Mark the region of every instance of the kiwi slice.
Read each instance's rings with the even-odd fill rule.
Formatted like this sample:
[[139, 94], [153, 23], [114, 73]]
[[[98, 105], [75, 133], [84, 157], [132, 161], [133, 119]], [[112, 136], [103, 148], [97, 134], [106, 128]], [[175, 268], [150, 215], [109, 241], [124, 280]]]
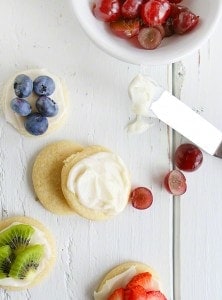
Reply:
[[31, 236], [32, 236], [35, 230], [29, 225], [23, 224], [18, 224], [13, 226], [12, 226], [0, 233], [0, 247], [5, 245], [9, 245], [11, 249], [15, 251], [16, 253], [16, 250], [23, 250], [29, 244]]
[[9, 276], [16, 279], [25, 279], [29, 277], [32, 277], [36, 271], [38, 267], [42, 257], [44, 253], [44, 246], [39, 244], [35, 244], [37, 245], [31, 245], [27, 247], [22, 251], [17, 254], [14, 261], [11, 266], [10, 273], [9, 271]]
[[8, 276], [10, 269], [13, 255], [10, 246], [6, 245], [1, 247], [0, 248], [0, 279], [7, 277], [9, 277]]

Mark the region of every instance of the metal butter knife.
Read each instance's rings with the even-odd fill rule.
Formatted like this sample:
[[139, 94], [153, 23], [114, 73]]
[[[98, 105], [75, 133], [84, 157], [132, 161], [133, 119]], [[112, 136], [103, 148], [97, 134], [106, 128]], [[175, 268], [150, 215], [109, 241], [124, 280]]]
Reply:
[[156, 85], [153, 101], [150, 106], [150, 109], [155, 116], [185, 137], [205, 151], [211, 155], [213, 155], [222, 158], [222, 132], [215, 127], [213, 125], [198, 114], [189, 107], [183, 103], [169, 92], [165, 90], [160, 86]]

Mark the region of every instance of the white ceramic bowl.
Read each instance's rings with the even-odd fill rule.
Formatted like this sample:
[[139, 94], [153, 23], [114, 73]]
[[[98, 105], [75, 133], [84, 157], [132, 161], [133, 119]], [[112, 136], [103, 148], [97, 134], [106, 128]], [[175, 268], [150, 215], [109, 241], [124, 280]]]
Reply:
[[171, 37], [164, 39], [159, 47], [153, 50], [138, 49], [126, 40], [117, 37], [108, 30], [105, 23], [96, 19], [92, 12], [92, 2], [95, 0], [72, 0], [75, 14], [79, 22], [83, 29], [89, 37], [96, 45], [107, 53], [116, 58], [129, 63], [140, 65], [153, 65], [166, 64], [178, 61], [179, 60], [188, 54], [200, 48], [202, 44], [207, 41], [217, 24], [222, 11], [222, 0], [183, 0], [180, 4], [188, 7], [196, 14], [200, 16], [200, 22], [194, 30], [184, 35], [174, 35]]

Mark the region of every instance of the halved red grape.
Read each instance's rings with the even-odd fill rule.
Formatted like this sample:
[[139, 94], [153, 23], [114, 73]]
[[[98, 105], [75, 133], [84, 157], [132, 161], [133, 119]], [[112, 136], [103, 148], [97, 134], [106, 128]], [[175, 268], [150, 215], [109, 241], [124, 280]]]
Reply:
[[165, 29], [163, 25], [157, 25], [153, 27], [157, 29], [160, 31], [162, 38], [162, 40], [165, 36]]
[[174, 15], [173, 20], [173, 26], [175, 33], [179, 34], [183, 34], [192, 30], [199, 22], [199, 16], [196, 15], [188, 9], [186, 10], [182, 10], [178, 13]]
[[123, 17], [128, 18], [132, 18], [139, 17], [139, 13], [140, 11], [141, 5], [143, 2], [143, 0], [125, 0], [121, 8], [121, 13]]
[[168, 192], [176, 196], [177, 196], [181, 195], [185, 193], [187, 188], [186, 181], [186, 179], [182, 172], [178, 170], [172, 170], [165, 176], [164, 181], [164, 185]]
[[132, 191], [130, 196], [130, 200], [133, 206], [134, 207], [141, 210], [149, 208], [152, 204], [153, 200], [153, 196], [151, 191], [147, 188], [143, 187], [138, 187]]
[[181, 170], [191, 172], [197, 170], [201, 165], [203, 160], [203, 156], [202, 152], [196, 145], [188, 143], [184, 143], [186, 144], [181, 144], [176, 150], [174, 157], [175, 165]]
[[150, 0], [141, 6], [141, 16], [144, 22], [145, 23], [150, 26], [154, 26], [163, 24], [166, 21], [170, 14], [171, 8], [171, 6], [168, 0]]
[[95, 0], [93, 7], [93, 12], [96, 18], [102, 21], [107, 22], [115, 21], [119, 18], [121, 13], [120, 8], [120, 4], [119, 0]]
[[140, 30], [138, 36], [138, 40], [141, 46], [146, 49], [151, 50], [152, 50], [158, 47], [160, 44], [162, 40], [162, 36], [160, 32], [157, 28], [151, 27], [145, 27]]
[[138, 34], [140, 29], [140, 23], [139, 19], [131, 19], [125, 20], [127, 19], [123, 19], [112, 22], [111, 21], [110, 26], [111, 30], [118, 36], [124, 38], [130, 38]]

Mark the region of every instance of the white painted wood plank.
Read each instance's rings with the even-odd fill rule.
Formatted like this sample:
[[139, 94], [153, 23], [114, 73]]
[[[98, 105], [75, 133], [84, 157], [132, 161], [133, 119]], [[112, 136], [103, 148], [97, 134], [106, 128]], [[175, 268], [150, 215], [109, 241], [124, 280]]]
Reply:
[[[128, 136], [124, 128], [132, 116], [130, 112], [130, 104], [127, 92], [127, 87], [132, 78], [140, 71], [138, 67], [122, 63], [106, 55], [90, 43], [73, 17], [70, 1], [52, 1], [36, 0], [28, 1], [8, 0], [1, 4], [0, 17], [0, 72], [1, 87], [7, 78], [17, 71], [35, 67], [45, 67], [66, 80], [69, 89], [72, 103], [68, 120], [64, 127], [47, 137], [29, 139], [21, 136], [9, 126], [1, 114], [0, 121], [0, 193], [2, 216], [25, 215], [37, 218], [50, 228], [56, 237], [58, 249], [58, 257], [55, 269], [45, 283], [27, 291], [16, 293], [0, 291], [0, 299], [4, 300], [8, 299], [23, 300], [27, 299], [82, 300], [92, 299], [92, 292], [105, 272], [117, 264], [129, 260], [139, 260], [152, 265], [160, 274], [169, 299], [172, 299], [172, 199], [162, 188], [162, 178], [170, 166], [169, 155], [172, 137], [166, 126], [158, 122], [149, 132], [139, 136]], [[48, 143], [65, 138], [76, 140], [84, 145], [93, 144], [101, 144], [110, 148], [121, 156], [127, 164], [132, 174], [133, 185], [144, 185], [153, 189], [154, 203], [151, 209], [141, 212], [129, 207], [117, 218], [103, 223], [88, 221], [77, 216], [71, 217], [58, 217], [46, 211], [36, 202], [31, 182], [31, 169], [37, 152]], [[165, 67], [151, 67], [148, 73], [166, 87], [171, 84], [171, 70]]]
[[[178, 224], [180, 233], [179, 257], [177, 263], [178, 271], [180, 268], [180, 279], [181, 295], [180, 300], [195, 299], [207, 300], [209, 299], [220, 300], [222, 296], [221, 291], [222, 261], [221, 251], [222, 225], [221, 179], [222, 175], [222, 160], [204, 154], [204, 160], [203, 164], [199, 170], [193, 173], [187, 174], [188, 190], [186, 194], [182, 196], [177, 205], [177, 213], [180, 213], [180, 224]], [[222, 109], [221, 94], [221, 76], [222, 62], [221, 57], [222, 45], [219, 40], [222, 21], [217, 30], [209, 42], [199, 52], [183, 61], [186, 73], [181, 96], [182, 100], [220, 129], [222, 131], [222, 122], [221, 113]], [[182, 138], [178, 143], [185, 141]]]

